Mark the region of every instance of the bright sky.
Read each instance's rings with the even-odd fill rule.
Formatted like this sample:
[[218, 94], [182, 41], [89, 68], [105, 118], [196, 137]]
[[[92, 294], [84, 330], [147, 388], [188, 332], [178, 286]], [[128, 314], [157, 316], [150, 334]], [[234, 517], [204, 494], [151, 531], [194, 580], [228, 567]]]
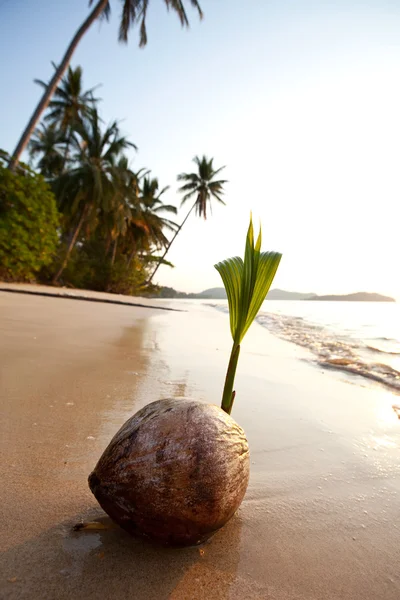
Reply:
[[[400, 297], [399, 263], [400, 133], [400, 3], [396, 0], [201, 0], [206, 19], [201, 24], [190, 9], [191, 31], [182, 31], [174, 14], [167, 15], [163, 1], [152, 0], [148, 24], [149, 43], [145, 50], [138, 50], [136, 32], [132, 32], [129, 46], [117, 44], [117, 30], [120, 2], [114, 0], [112, 23], [93, 26], [75, 54], [72, 65], [82, 64], [87, 88], [101, 82], [102, 113], [105, 120], [122, 119], [121, 127], [139, 147], [137, 155], [132, 154], [134, 168], [147, 166], [163, 185], [172, 185], [165, 200], [178, 205], [176, 173], [192, 170], [191, 159], [197, 153], [214, 157], [216, 166], [226, 165], [226, 207], [216, 206], [211, 218], [205, 222], [191, 216], [168, 255], [176, 269], [160, 268], [157, 282], [185, 291], [198, 291], [221, 284], [212, 264], [229, 256], [242, 253], [250, 209], [263, 226], [263, 249], [280, 250], [284, 256], [273, 287], [317, 293], [347, 293], [355, 291], [374, 291]], [[76, 28], [87, 14], [87, 1], [0, 0], [0, 53], [2, 57], [0, 107], [0, 146], [11, 152], [38, 99], [40, 91], [32, 79], [48, 79], [52, 71], [50, 60], [58, 62]], [[178, 221], [183, 219], [187, 209], [181, 209]]]

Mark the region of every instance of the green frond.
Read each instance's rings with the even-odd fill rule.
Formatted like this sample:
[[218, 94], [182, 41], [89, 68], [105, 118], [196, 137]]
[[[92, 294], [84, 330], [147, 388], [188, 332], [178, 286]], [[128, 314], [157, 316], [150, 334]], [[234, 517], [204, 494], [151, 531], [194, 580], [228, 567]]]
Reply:
[[215, 265], [216, 270], [218, 271], [222, 279], [227, 295], [229, 308], [230, 326], [232, 337], [235, 340], [240, 313], [240, 299], [241, 285], [243, 270], [243, 260], [237, 256], [220, 262]]
[[177, 214], [177, 210], [175, 206], [171, 205], [162, 204], [161, 206], [154, 209], [154, 212], [158, 213], [156, 212], [162, 211], [169, 212], [173, 214]]
[[188, 173], [190, 174], [182, 173], [177, 176], [177, 180], [180, 181], [190, 181], [194, 183], [196, 183], [200, 181], [198, 174], [194, 173]]
[[180, 193], [181, 192], [190, 191], [196, 191], [197, 186], [195, 184], [191, 183], [187, 183], [179, 188]]
[[47, 84], [41, 80], [37, 79], [34, 79], [34, 83], [41, 86], [43, 89], [47, 89], [48, 85], [49, 84]]
[[281, 259], [281, 254], [276, 252], [265, 252], [260, 254], [256, 280], [250, 305], [248, 311], [247, 317], [243, 331], [242, 336], [243, 337], [256, 317], [265, 299], [273, 281]]
[[227, 293], [229, 309], [231, 334], [233, 339], [233, 344], [225, 381], [222, 398], [221, 408], [230, 415], [235, 397], [234, 382], [240, 351], [240, 344], [245, 334], [254, 320], [267, 294], [275, 275], [281, 259], [281, 254], [276, 252], [269, 252], [261, 253], [261, 227], [258, 237], [255, 243], [251, 216], [247, 234], [244, 261], [237, 257], [225, 260], [214, 266], [220, 274]]
[[211, 189], [216, 188], [222, 188], [222, 186], [226, 183], [228, 183], [228, 180], [219, 180], [217, 181], [211, 181], [210, 183], [210, 187]]
[[[225, 166], [223, 166], [217, 169], [218, 170], [213, 171], [213, 177], [214, 177], [221, 171], [227, 167]], [[225, 184], [225, 181], [224, 182]]]
[[256, 243], [254, 237], [252, 218], [250, 220], [246, 241], [244, 261], [236, 257], [218, 263], [214, 266], [220, 274], [227, 292], [230, 316], [231, 333], [235, 344], [240, 344], [245, 334], [254, 320], [271, 286], [281, 259], [281, 254], [277, 252], [267, 252], [261, 253], [261, 227]]

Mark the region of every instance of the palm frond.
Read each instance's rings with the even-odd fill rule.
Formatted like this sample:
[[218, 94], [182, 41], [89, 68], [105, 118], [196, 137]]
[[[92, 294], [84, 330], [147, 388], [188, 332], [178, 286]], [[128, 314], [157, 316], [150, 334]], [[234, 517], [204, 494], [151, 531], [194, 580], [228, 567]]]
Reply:
[[220, 274], [227, 293], [230, 318], [230, 326], [233, 344], [224, 385], [221, 408], [230, 415], [235, 397], [234, 382], [240, 350], [241, 341], [257, 314], [267, 294], [275, 275], [281, 259], [281, 254], [276, 252], [261, 253], [261, 227], [256, 243], [255, 241], [251, 216], [246, 241], [244, 261], [237, 257], [218, 262], [215, 267]]
[[192, 183], [188, 183], [180, 187], [179, 190], [181, 192], [192, 191], [196, 191], [197, 189], [197, 184]]
[[182, 173], [177, 176], [177, 180], [180, 181], [189, 181], [196, 182], [200, 181], [199, 175], [197, 173], [193, 173], [185, 174], [187, 173]]
[[243, 270], [243, 260], [239, 257], [234, 257], [220, 262], [215, 265], [216, 270], [218, 271], [222, 279], [227, 295], [228, 301], [231, 333], [233, 340], [236, 337], [240, 312], [240, 299], [241, 285]]
[[231, 333], [235, 344], [240, 344], [244, 336], [257, 314], [270, 288], [282, 256], [279, 252], [267, 252], [261, 253], [261, 228], [255, 244], [252, 220], [251, 218], [247, 234], [244, 261], [237, 257], [217, 263], [215, 267], [220, 274], [227, 292], [230, 315]]
[[[119, 40], [125, 44], [128, 40], [129, 30], [137, 24], [139, 27], [139, 46], [144, 47], [148, 42], [147, 34], [146, 21], [149, 3], [149, 0], [123, 0], [123, 4], [119, 32]], [[167, 9], [176, 13], [183, 27], [189, 27], [189, 20], [182, 0], [164, 0]], [[190, 0], [191, 6], [197, 10], [200, 20], [204, 17], [198, 0]]]
[[181, 202], [181, 206], [182, 206], [190, 199], [196, 194], [196, 190], [194, 190], [194, 191], [187, 194], [182, 198]]

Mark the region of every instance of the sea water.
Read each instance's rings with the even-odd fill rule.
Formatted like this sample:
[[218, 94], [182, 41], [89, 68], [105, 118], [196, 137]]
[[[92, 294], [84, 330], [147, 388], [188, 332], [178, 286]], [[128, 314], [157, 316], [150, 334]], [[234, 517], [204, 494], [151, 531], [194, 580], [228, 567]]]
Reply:
[[[309, 349], [310, 360], [325, 368], [338, 369], [367, 379], [376, 381], [400, 395], [400, 304], [381, 302], [265, 301], [257, 317], [258, 323], [280, 338]], [[227, 301], [210, 301], [209, 304], [227, 313]]]

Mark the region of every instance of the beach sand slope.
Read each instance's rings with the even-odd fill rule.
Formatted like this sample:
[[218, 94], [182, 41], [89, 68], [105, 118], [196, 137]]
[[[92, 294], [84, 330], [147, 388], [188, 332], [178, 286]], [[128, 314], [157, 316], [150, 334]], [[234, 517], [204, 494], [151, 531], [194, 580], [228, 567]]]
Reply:
[[10, 599], [147, 599], [200, 600], [204, 599], [279, 600], [398, 600], [400, 596], [400, 463], [399, 458], [400, 422], [391, 407], [395, 397], [378, 386], [362, 387], [359, 381], [309, 366], [303, 350], [273, 337], [255, 324], [244, 341], [237, 376], [237, 395], [232, 415], [246, 431], [251, 449], [251, 481], [242, 507], [228, 525], [202, 547], [170, 551], [130, 537], [121, 530], [74, 533], [71, 526], [80, 521], [105, 518], [87, 486], [87, 477], [113, 434], [128, 417], [146, 403], [164, 397], [188, 396], [219, 404], [230, 346], [228, 317], [196, 302], [175, 304], [188, 312], [171, 312], [0, 292], [0, 424], [1, 538], [0, 597]]

